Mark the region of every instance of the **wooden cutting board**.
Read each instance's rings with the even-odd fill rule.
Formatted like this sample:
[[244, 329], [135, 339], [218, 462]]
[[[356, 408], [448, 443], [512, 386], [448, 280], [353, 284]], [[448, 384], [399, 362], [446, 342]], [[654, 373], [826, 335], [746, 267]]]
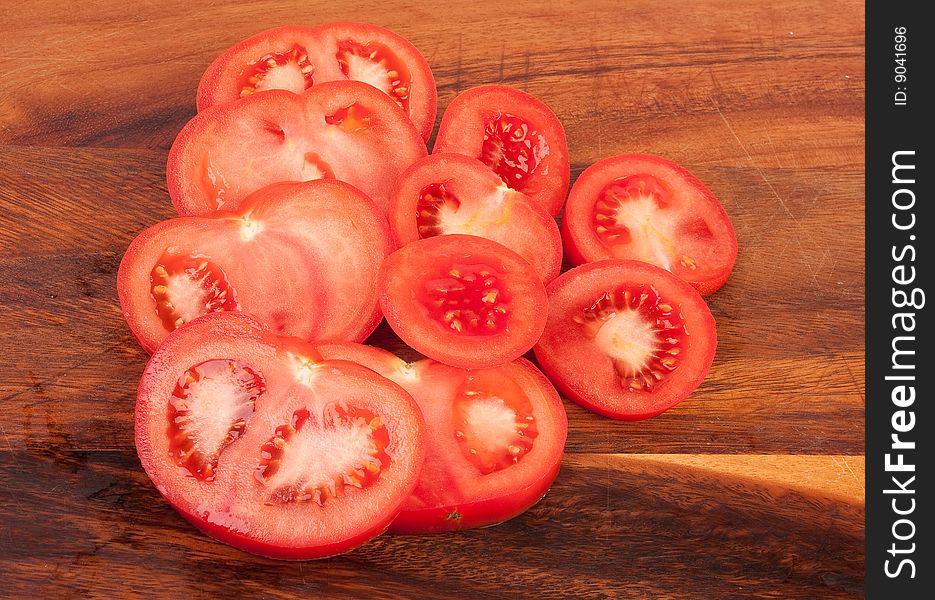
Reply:
[[[773, 2], [529, 1], [470, 3], [269, 1], [218, 3], [30, 0], [5, 6], [0, 17], [0, 349], [0, 597], [419, 597], [847, 597], [863, 593], [863, 194], [864, 20], [862, 3]], [[125, 246], [143, 228], [173, 215], [164, 180], [166, 154], [176, 133], [194, 113], [195, 90], [203, 69], [219, 52], [243, 37], [282, 23], [316, 24], [336, 20], [361, 20], [385, 25], [414, 41], [434, 68], [442, 110], [460, 90], [496, 81], [524, 89], [550, 104], [566, 126], [574, 178], [597, 159], [632, 150], [664, 155], [690, 168], [721, 198], [737, 229], [741, 252], [731, 281], [709, 300], [719, 332], [718, 356], [707, 380], [691, 398], [667, 414], [638, 424], [609, 421], [567, 403], [570, 429], [565, 462], [550, 494], [528, 513], [499, 527], [430, 537], [381, 537], [346, 556], [302, 565], [259, 559], [209, 540], [177, 516], [146, 478], [136, 458], [132, 426], [136, 385], [146, 361], [120, 316], [114, 277]], [[372, 341], [392, 349], [401, 343], [382, 325]]]

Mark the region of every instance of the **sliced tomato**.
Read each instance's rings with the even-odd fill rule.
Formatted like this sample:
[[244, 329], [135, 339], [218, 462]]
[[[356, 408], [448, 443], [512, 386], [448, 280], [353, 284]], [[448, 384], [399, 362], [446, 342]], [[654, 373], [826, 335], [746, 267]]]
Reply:
[[559, 214], [568, 189], [570, 174], [569, 157], [564, 129], [556, 116], [544, 103], [532, 96], [514, 88], [502, 85], [486, 85], [467, 90], [454, 99], [445, 110], [432, 153], [457, 153], [480, 159], [511, 188], [531, 197], [553, 216]]
[[400, 245], [441, 234], [459, 233], [483, 237], [497, 242], [516, 252], [530, 263], [544, 282], [550, 281], [559, 274], [562, 260], [561, 236], [555, 220], [539, 205], [524, 195], [509, 188], [501, 179], [478, 160], [458, 154], [436, 154], [420, 160], [409, 167], [398, 180], [391, 196], [388, 214], [391, 226]]
[[534, 350], [542, 369], [566, 396], [586, 408], [613, 418], [633, 420], [651, 417], [671, 408], [689, 395], [702, 383], [713, 361], [716, 347], [715, 322], [704, 300], [694, 288], [665, 270], [640, 261], [606, 260], [579, 266], [561, 275], [548, 286], [549, 312], [547, 327]]
[[381, 320], [375, 293], [379, 264], [394, 247], [385, 216], [368, 197], [347, 184], [332, 180], [279, 184], [265, 188], [244, 200], [238, 212], [219, 211], [203, 217], [182, 217], [164, 221], [144, 231], [131, 243], [119, 267], [117, 284], [119, 299], [127, 322], [144, 349], [151, 353], [169, 332], [207, 312], [244, 311], [256, 315], [276, 332], [308, 340], [329, 339], [364, 340]]
[[328, 343], [316, 347], [325, 358], [358, 362], [397, 383], [413, 396], [425, 415], [427, 427], [428, 453], [418, 485], [389, 529], [390, 533], [413, 534], [458, 530], [500, 523], [525, 511], [544, 495], [558, 473], [567, 433], [567, 419], [562, 402], [549, 381], [530, 363], [523, 359], [490, 369], [464, 370], [426, 359], [410, 364], [383, 350], [351, 343]]
[[324, 361], [312, 346], [295, 339], [276, 336], [249, 316], [238, 313], [212, 313], [171, 334], [150, 359], [140, 383], [135, 414], [137, 450], [143, 467], [161, 494], [184, 517], [212, 537], [246, 551], [271, 557], [294, 559], [318, 558], [346, 552], [382, 532], [397, 514], [418, 481], [425, 454], [424, 421], [419, 408], [402, 388], [364, 367], [348, 361]]
[[203, 110], [183, 128], [170, 150], [167, 167], [168, 189], [174, 205], [182, 216], [204, 214], [218, 209], [235, 210], [247, 195], [272, 183], [332, 178], [349, 183], [367, 194], [385, 211], [392, 185], [403, 170], [426, 153], [424, 142], [398, 105], [372, 86], [357, 81], [321, 83], [300, 96], [280, 89], [252, 95], [239, 102], [222, 104]]
[[613, 258], [640, 260], [665, 268], [691, 284], [704, 295], [713, 293], [725, 283], [734, 266], [738, 249], [736, 236], [729, 217], [712, 192], [697, 178], [677, 164], [656, 156], [641, 154], [625, 154], [602, 160], [589, 167], [580, 175], [571, 191], [565, 209], [562, 232], [567, 254], [574, 264]]
[[480, 237], [458, 234], [452, 234], [417, 240], [386, 257], [379, 274], [379, 302], [390, 326], [402, 340], [424, 355], [450, 365], [466, 368], [482, 368], [500, 365], [514, 360], [530, 349], [542, 332], [546, 322], [547, 300], [544, 286], [530, 264], [516, 253], [497, 243]]
[[288, 26], [269, 29], [237, 43], [215, 59], [203, 75], [198, 90], [197, 104], [199, 111], [214, 105], [246, 97], [260, 91], [279, 89], [300, 93], [318, 84], [331, 81], [355, 80], [370, 84], [384, 92], [404, 110], [424, 140], [428, 140], [434, 125], [437, 103], [436, 87], [430, 67], [418, 49], [404, 38], [384, 28], [368, 24], [339, 22], [316, 27]]

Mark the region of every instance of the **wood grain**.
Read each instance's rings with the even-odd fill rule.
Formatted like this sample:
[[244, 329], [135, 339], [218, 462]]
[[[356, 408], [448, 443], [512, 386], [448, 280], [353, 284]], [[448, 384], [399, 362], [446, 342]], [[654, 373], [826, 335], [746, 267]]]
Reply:
[[[0, 482], [0, 597], [181, 597], [186, 596], [434, 598], [571, 597], [852, 597], [861, 595], [863, 548], [863, 7], [859, 2], [825, 3], [791, 0], [776, 3], [611, 1], [475, 3], [380, 2], [340, 3], [276, 1], [217, 3], [87, 1], [78, 5], [32, 0], [0, 15], [0, 313]], [[302, 565], [255, 558], [206, 539], [169, 509], [139, 467], [131, 435], [135, 387], [147, 359], [122, 321], [115, 291], [115, 272], [128, 242], [145, 227], [174, 215], [165, 188], [165, 156], [177, 132], [195, 112], [194, 96], [200, 74], [217, 53], [243, 37], [282, 23], [317, 24], [333, 20], [361, 20], [385, 25], [411, 39], [432, 64], [439, 88], [440, 112], [461, 89], [501, 81], [533, 93], [552, 107], [566, 126], [574, 178], [593, 161], [624, 151], [657, 152], [685, 165], [716, 191], [735, 224], [741, 250], [729, 284], [708, 300], [718, 323], [719, 353], [706, 383], [675, 410], [641, 423], [613, 423], [568, 403], [569, 437], [565, 462], [551, 493], [527, 514], [495, 528], [429, 537], [381, 537], [347, 556]], [[414, 357], [383, 324], [370, 341]]]

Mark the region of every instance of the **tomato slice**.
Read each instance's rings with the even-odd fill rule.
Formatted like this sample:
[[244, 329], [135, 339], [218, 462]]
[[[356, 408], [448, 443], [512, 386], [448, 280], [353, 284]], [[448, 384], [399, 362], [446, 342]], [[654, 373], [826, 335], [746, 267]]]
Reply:
[[203, 217], [182, 217], [164, 221], [144, 231], [131, 243], [119, 267], [117, 284], [119, 299], [127, 322], [144, 349], [151, 353], [168, 333], [207, 312], [242, 311], [254, 314], [277, 332], [305, 339], [344, 339], [362, 342], [382, 319], [376, 301], [378, 266], [394, 247], [385, 216], [371, 200], [353, 187], [331, 179], [301, 183], [284, 183], [265, 188], [244, 200], [238, 212], [219, 211]]
[[544, 282], [550, 281], [559, 274], [562, 260], [561, 236], [556, 222], [541, 206], [524, 195], [509, 188], [501, 179], [478, 160], [458, 154], [434, 154], [418, 161], [409, 167], [398, 180], [391, 196], [388, 214], [391, 227], [400, 245], [441, 234], [460, 233], [482, 237], [495, 241], [514, 251], [530, 263]]
[[428, 452], [419, 483], [390, 527], [390, 533], [413, 534], [458, 530], [500, 523], [525, 511], [544, 495], [558, 473], [567, 433], [567, 419], [562, 402], [549, 381], [529, 362], [523, 359], [497, 367], [478, 370], [464, 370], [426, 359], [410, 364], [383, 350], [351, 343], [327, 343], [316, 347], [325, 358], [358, 362], [400, 385], [416, 400], [426, 417]]
[[280, 89], [251, 95], [239, 102], [216, 105], [197, 114], [180, 132], [170, 151], [167, 166], [168, 189], [174, 205], [182, 216], [202, 214], [221, 209], [235, 211], [245, 196], [272, 183], [332, 178], [347, 182], [367, 194], [385, 211], [392, 185], [403, 170], [426, 153], [424, 142], [397, 104], [373, 87], [359, 82], [342, 81], [321, 83], [300, 96]]
[[692, 174], [676, 164], [657, 156], [638, 154], [625, 154], [602, 160], [589, 167], [580, 175], [571, 191], [565, 209], [562, 232], [568, 257], [575, 264], [612, 258], [641, 260], [667, 269], [692, 285], [704, 295], [713, 293], [725, 283], [734, 266], [738, 250], [736, 236], [729, 217], [712, 192]]
[[279, 89], [300, 93], [323, 82], [353, 80], [370, 84], [384, 92], [405, 111], [423, 139], [427, 141], [434, 125], [437, 105], [436, 87], [430, 67], [420, 52], [408, 40], [389, 30], [370, 24], [340, 22], [317, 27], [287, 26], [269, 29], [237, 43], [217, 57], [206, 70], [199, 84], [197, 102], [199, 111], [214, 105], [246, 97], [260, 91]]
[[450, 234], [418, 240], [407, 245], [386, 258], [379, 273], [379, 302], [390, 326], [402, 340], [424, 355], [450, 365], [466, 368], [492, 367], [514, 360], [530, 349], [542, 332], [546, 322], [547, 298], [543, 284], [529, 263], [516, 253], [497, 243], [480, 237], [458, 234]]
[[323, 361], [313, 347], [296, 339], [276, 336], [252, 318], [240, 313], [212, 313], [171, 334], [153, 355], [141, 379], [136, 408], [136, 442], [141, 464], [159, 491], [179, 513], [208, 535], [245, 551], [276, 558], [303, 559], [328, 556], [348, 551], [385, 530], [417, 484], [425, 454], [424, 421], [418, 407], [402, 388], [362, 366], [348, 361]]
[[570, 174], [569, 157], [564, 129], [555, 114], [543, 103], [534, 97], [512, 87], [501, 85], [486, 85], [467, 90], [454, 99], [445, 110], [432, 153], [457, 153], [480, 159], [510, 187], [532, 198], [553, 216], [559, 214], [568, 189]]
[[704, 300], [695, 289], [667, 271], [646, 263], [614, 259], [594, 262], [577, 267], [561, 275], [548, 286], [549, 312], [547, 327], [534, 350], [542, 369], [566, 396], [586, 408], [613, 418], [633, 420], [654, 416], [676, 405], [700, 385], [712, 364], [716, 347], [715, 322]]

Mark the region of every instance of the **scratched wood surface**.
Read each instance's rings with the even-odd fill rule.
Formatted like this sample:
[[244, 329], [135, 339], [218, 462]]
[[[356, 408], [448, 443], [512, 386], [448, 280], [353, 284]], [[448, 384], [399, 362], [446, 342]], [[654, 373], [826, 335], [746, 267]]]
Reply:
[[[0, 597], [302, 597], [850, 597], [863, 593], [863, 4], [856, 2], [549, 2], [522, 0], [492, 3], [262, 1], [219, 3], [30, 0], [0, 9], [0, 495]], [[717, 193], [735, 223], [741, 249], [734, 276], [709, 302], [718, 323], [719, 353], [706, 383], [677, 409], [644, 423], [615, 423], [568, 404], [570, 428], [566, 459], [550, 495], [525, 515], [495, 528], [434, 537], [381, 537], [347, 556], [299, 565], [260, 559], [210, 541], [180, 519], [158, 494], [139, 467], [131, 434], [135, 387], [146, 360], [122, 320], [115, 293], [115, 272], [128, 242], [145, 227], [173, 215], [163, 179], [166, 154], [176, 133], [194, 113], [195, 87], [204, 68], [225, 47], [259, 30], [286, 23], [319, 24], [335, 19], [380, 23], [412, 39], [434, 67], [441, 110], [459, 91], [480, 83], [506, 82], [542, 98], [566, 125], [574, 176], [597, 159], [630, 150], [662, 154], [689, 167]], [[372, 341], [392, 349], [401, 343], [382, 325]]]

